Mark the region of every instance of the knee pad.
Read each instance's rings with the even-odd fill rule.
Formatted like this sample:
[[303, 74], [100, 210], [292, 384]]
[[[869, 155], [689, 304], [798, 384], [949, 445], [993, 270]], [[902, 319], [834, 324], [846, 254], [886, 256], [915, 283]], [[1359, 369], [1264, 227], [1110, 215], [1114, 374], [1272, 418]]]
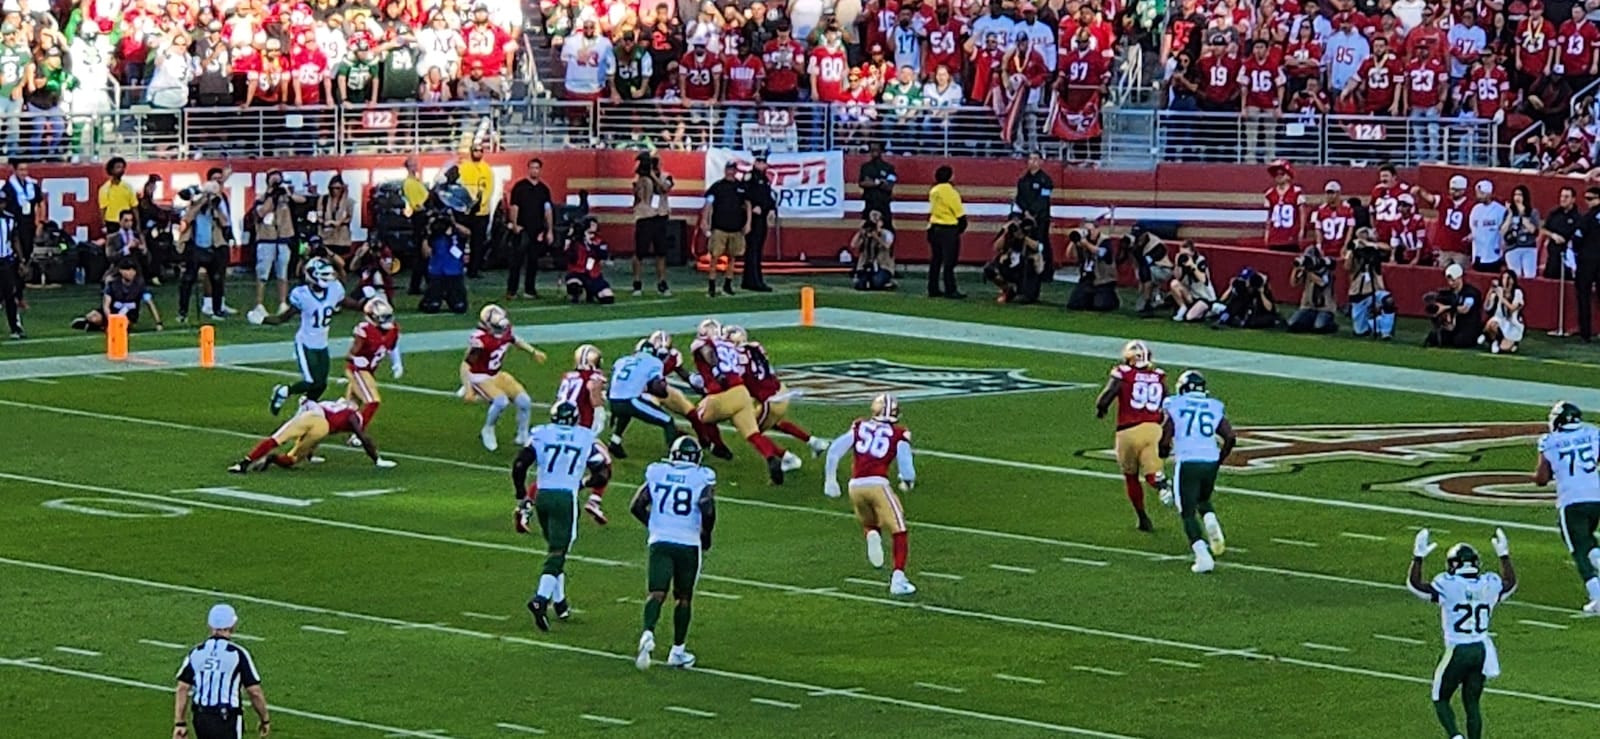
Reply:
[[530, 410], [532, 406], [532, 401], [529, 395], [522, 393], [515, 397], [515, 403], [519, 410]]

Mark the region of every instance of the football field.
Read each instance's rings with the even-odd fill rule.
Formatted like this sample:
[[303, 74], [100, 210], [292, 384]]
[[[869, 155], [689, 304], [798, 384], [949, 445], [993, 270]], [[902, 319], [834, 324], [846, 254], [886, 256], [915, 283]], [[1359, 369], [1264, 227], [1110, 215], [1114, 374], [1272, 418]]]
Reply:
[[[1600, 412], [1600, 394], [1587, 388], [1498, 379], [1489, 394], [1468, 391], [1459, 375], [1237, 349], [1156, 344], [1155, 361], [1170, 373], [1200, 367], [1241, 437], [1215, 500], [1229, 543], [1214, 574], [1194, 575], [1177, 514], [1148, 495], [1156, 532], [1137, 532], [1110, 449], [1113, 422], [1094, 418], [1094, 400], [1124, 338], [828, 309], [813, 328], [798, 327], [792, 309], [725, 314], [765, 345], [789, 387], [803, 392], [790, 417], [822, 437], [840, 434], [878, 392], [898, 393], [916, 453], [918, 486], [905, 496], [914, 597], [890, 597], [886, 571], [871, 568], [847, 502], [823, 497], [822, 463], [790, 437], [772, 437], [807, 460], [780, 488], [769, 485], [760, 458], [730, 434], [735, 460], [710, 460], [719, 477], [716, 547], [705, 557], [689, 644], [700, 662], [691, 670], [633, 668], [644, 587], [644, 531], [625, 511], [645, 465], [665, 452], [659, 431], [635, 424], [606, 501], [610, 526], [584, 520], [566, 570], [574, 617], [538, 633], [523, 607], [538, 577], [543, 542], [512, 531], [511, 413], [500, 422], [501, 450], [487, 453], [476, 437], [484, 409], [454, 395], [469, 318], [404, 326], [405, 378], [378, 373], [384, 401], [371, 433], [397, 468], [381, 471], [339, 439], [324, 444], [325, 464], [235, 477], [223, 470], [280, 423], [265, 410], [268, 388], [293, 372], [285, 332], [258, 331], [219, 350], [220, 367], [199, 370], [177, 349], [109, 373], [97, 360], [44, 357], [0, 380], [0, 415], [10, 432], [0, 471], [0, 605], [9, 620], [0, 640], [0, 711], [9, 737], [164, 736], [170, 731], [171, 684], [185, 650], [204, 635], [204, 611], [219, 599], [233, 604], [274, 711], [274, 735], [288, 737], [732, 736], [1382, 738], [1440, 736], [1428, 695], [1440, 648], [1440, 612], [1403, 587], [1415, 530], [1428, 526], [1442, 545], [1467, 540], [1487, 555], [1496, 526], [1508, 532], [1522, 585], [1493, 618], [1504, 673], [1484, 699], [1490, 736], [1583, 737], [1600, 721], [1600, 687], [1591, 678], [1600, 622], [1580, 616], [1584, 595], [1557, 528], [1552, 492], [1526, 484], [1549, 404], [1563, 397]], [[670, 329], [685, 350], [700, 314], [605, 319], [558, 312], [517, 320], [518, 333], [551, 353], [543, 366], [520, 354], [506, 363], [539, 403], [547, 403], [578, 342], [593, 340], [611, 363], [654, 327]]]

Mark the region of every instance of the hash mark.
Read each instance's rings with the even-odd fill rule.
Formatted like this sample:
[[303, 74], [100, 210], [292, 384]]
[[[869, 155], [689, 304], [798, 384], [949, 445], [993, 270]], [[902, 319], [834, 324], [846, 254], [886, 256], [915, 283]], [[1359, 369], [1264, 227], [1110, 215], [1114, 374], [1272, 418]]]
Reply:
[[1067, 563], [1098, 567], [1105, 567], [1110, 564], [1106, 561], [1068, 557], [1061, 557], [1061, 561]]
[[620, 726], [627, 726], [632, 724], [633, 722], [629, 720], [594, 714], [580, 714], [580, 718], [591, 721], [601, 723]]
[[234, 633], [231, 639], [242, 641], [262, 642], [266, 640], [264, 637], [239, 633]]
[[846, 577], [843, 581], [853, 584], [876, 587], [880, 587], [884, 584], [878, 581], [861, 578], [851, 577]]
[[1570, 626], [1540, 621], [1525, 619], [1519, 619], [1519, 623], [1531, 626], [1556, 630], [1568, 630]]
[[487, 620], [503, 621], [510, 620], [510, 616], [490, 614], [477, 612], [464, 611], [460, 614], [466, 617]]
[[1013, 572], [1023, 574], [1036, 574], [1036, 569], [1000, 564], [989, 564], [989, 568], [1002, 571]]
[[681, 706], [666, 706], [664, 710], [701, 718], [715, 718], [717, 713]]
[[1417, 525], [1413, 525], [1406, 527], [1410, 530], [1415, 531], [1420, 531], [1427, 528], [1431, 533], [1444, 534], [1448, 534], [1452, 531], [1448, 529], [1430, 527]]
[[1321, 546], [1314, 542], [1300, 540], [1280, 538], [1271, 538], [1272, 542], [1285, 545], [1309, 548], [1316, 548]]
[[1301, 646], [1308, 649], [1344, 653], [1352, 651], [1348, 648], [1334, 645], [1323, 644], [1314, 642], [1302, 642]]
[[98, 377], [105, 379], [116, 381], [126, 381], [126, 378], [120, 375], [114, 374], [105, 374], [103, 375], [98, 375]]
[[90, 657], [99, 657], [103, 654], [96, 651], [64, 646], [55, 646], [55, 651], [76, 655]]
[[1424, 645], [1427, 643], [1423, 640], [1407, 637], [1394, 636], [1383, 634], [1375, 634], [1371, 635], [1377, 639], [1397, 643], [1412, 645]]
[[346, 635], [348, 632], [341, 630], [311, 625], [304, 625], [300, 627], [304, 631], [334, 635]]
[[1099, 675], [1108, 676], [1123, 676], [1127, 673], [1097, 667], [1081, 665], [1074, 665], [1071, 669], [1075, 671], [1086, 672]]
[[934, 683], [924, 682], [916, 682], [912, 685], [931, 690], [952, 693], [963, 693], [966, 691], [962, 688], [942, 685]]
[[25, 378], [25, 381], [31, 383], [47, 385], [58, 385], [59, 381], [42, 378]]
[[1045, 680], [1029, 677], [1013, 675], [1005, 673], [994, 673], [992, 676], [996, 679], [1007, 681], [1036, 685], [1041, 685], [1045, 684]]
[[825, 689], [809, 692], [807, 696], [818, 697], [823, 697], [833, 695], [842, 695], [849, 696], [858, 693], [865, 688], [860, 687], [854, 687], [842, 689]]
[[741, 600], [742, 596], [734, 594], [729, 594], [711, 591], [701, 590], [697, 590], [696, 593], [698, 595], [715, 599], [730, 600]]
[[1368, 534], [1353, 532], [1341, 532], [1340, 536], [1347, 538], [1367, 541], [1382, 542], [1387, 540], [1386, 537]]
[[1202, 669], [1203, 665], [1192, 662], [1155, 657], [1147, 659], [1149, 662], [1153, 663], [1185, 668], [1192, 669]]
[[800, 704], [792, 703], [778, 700], [759, 697], [753, 697], [748, 700], [752, 703], [774, 707], [778, 707], [792, 710], [800, 708]]
[[510, 723], [502, 722], [498, 722], [495, 727], [505, 730], [540, 735], [547, 733], [544, 730], [533, 727]]
[[918, 571], [919, 576], [958, 581], [964, 580], [964, 577], [960, 575], [928, 571]]
[[186, 650], [190, 648], [186, 645], [169, 642], [147, 639], [138, 639], [137, 643], [168, 649], [181, 650]]

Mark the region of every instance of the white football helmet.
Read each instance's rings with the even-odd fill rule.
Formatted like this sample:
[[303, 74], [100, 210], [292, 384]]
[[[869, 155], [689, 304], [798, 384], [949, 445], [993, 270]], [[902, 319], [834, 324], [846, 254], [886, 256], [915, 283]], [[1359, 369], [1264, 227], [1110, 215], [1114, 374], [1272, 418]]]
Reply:
[[337, 272], [332, 264], [317, 256], [308, 261], [304, 269], [304, 276], [307, 283], [322, 289], [326, 289], [338, 280]]
[[506, 335], [511, 327], [509, 318], [504, 309], [495, 304], [489, 304], [480, 309], [479, 320], [480, 327], [498, 337]]
[[394, 311], [391, 305], [384, 298], [376, 297], [367, 301], [364, 307], [364, 313], [367, 319], [379, 327], [386, 328], [394, 323]]
[[698, 338], [705, 339], [711, 339], [720, 337], [722, 333], [722, 327], [719, 321], [713, 318], [707, 318], [700, 322], [697, 332]]
[[749, 338], [746, 330], [742, 327], [734, 325], [723, 326], [722, 337], [737, 346], [742, 346], [748, 342]]
[[640, 340], [635, 347], [635, 351], [647, 351], [659, 358], [664, 358], [670, 355], [672, 347], [671, 335], [661, 329], [653, 332], [646, 338]]
[[585, 344], [578, 347], [574, 353], [574, 368], [578, 370], [596, 370], [600, 368], [602, 360], [601, 350], [592, 344]]
[[1122, 351], [1122, 358], [1125, 363], [1134, 368], [1144, 368], [1150, 366], [1152, 358], [1151, 350], [1146, 343], [1140, 340], [1132, 340], [1126, 343]]
[[899, 403], [897, 397], [892, 394], [886, 393], [878, 395], [874, 398], [871, 405], [872, 419], [890, 423], [898, 423], [899, 415]]

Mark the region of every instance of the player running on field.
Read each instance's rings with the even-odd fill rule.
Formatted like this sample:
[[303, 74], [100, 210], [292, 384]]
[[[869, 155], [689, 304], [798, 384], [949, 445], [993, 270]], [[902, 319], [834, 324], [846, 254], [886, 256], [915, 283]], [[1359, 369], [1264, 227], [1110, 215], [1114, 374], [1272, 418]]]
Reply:
[[1149, 347], [1142, 341], [1134, 340], [1127, 343], [1122, 352], [1123, 361], [1112, 369], [1107, 384], [1096, 400], [1097, 418], [1104, 418], [1113, 402], [1117, 403], [1115, 453], [1124, 478], [1126, 494], [1137, 515], [1139, 531], [1152, 531], [1153, 526], [1146, 512], [1140, 478], [1165, 496], [1167, 487], [1158, 448], [1162, 432], [1162, 402], [1167, 395], [1165, 372], [1154, 365]]
[[333, 265], [320, 257], [308, 261], [304, 270], [304, 284], [295, 287], [288, 296], [289, 309], [279, 315], [263, 316], [252, 314], [253, 322], [269, 325], [279, 325], [299, 316], [300, 324], [294, 338], [294, 351], [301, 378], [292, 385], [279, 384], [273, 388], [268, 409], [277, 416], [292, 394], [314, 401], [320, 400], [327, 388], [330, 367], [329, 332], [334, 315], [343, 307], [360, 308], [359, 302], [348, 299]]
[[[564, 373], [559, 383], [554, 404], [570, 403], [578, 409], [579, 424], [591, 430], [599, 439], [606, 427], [605, 389], [606, 381], [602, 369], [602, 355], [598, 347], [585, 343], [576, 349], [574, 355], [574, 369]], [[601, 526], [609, 522], [602, 509], [602, 500], [605, 491], [603, 485], [590, 495], [584, 508]]]
[[[390, 361], [392, 376], [399, 380], [404, 374], [402, 357], [397, 343], [401, 331], [394, 319], [393, 307], [383, 298], [377, 297], [368, 300], [363, 310], [365, 318], [357, 324], [353, 333], [353, 340], [348, 351], [345, 372], [347, 383], [345, 399], [357, 402], [363, 421], [363, 427], [369, 429], [381, 403], [381, 398], [374, 373], [378, 365], [387, 357]], [[352, 436], [352, 443], [359, 441]]]
[[[814, 457], [826, 452], [829, 443], [825, 440], [814, 437], [805, 429], [787, 418], [789, 404], [793, 395], [782, 383], [761, 344], [750, 340], [744, 328], [737, 326], [725, 326], [724, 337], [744, 352], [745, 382], [756, 405], [758, 428], [763, 432], [775, 429], [807, 444]], [[799, 469], [802, 465], [800, 458], [785, 450], [783, 457], [783, 467], [786, 472]]]
[[1460, 688], [1467, 727], [1465, 739], [1482, 739], [1483, 721], [1480, 703], [1486, 681], [1500, 675], [1499, 659], [1490, 635], [1492, 611], [1515, 591], [1517, 580], [1504, 531], [1497, 529], [1491, 541], [1500, 562], [1500, 574], [1480, 573], [1479, 554], [1467, 543], [1457, 543], [1447, 553], [1447, 571], [1436, 576], [1430, 584], [1423, 581], [1423, 561], [1437, 546], [1429, 541], [1429, 530], [1423, 529], [1416, 535], [1413, 558], [1408, 575], [1408, 585], [1417, 596], [1440, 605], [1445, 652], [1435, 672], [1431, 695], [1437, 717], [1448, 737], [1462, 739], [1451, 703], [1452, 696]]
[[900, 491], [907, 492], [914, 488], [916, 478], [910, 441], [910, 432], [899, 425], [898, 400], [891, 394], [882, 394], [873, 399], [870, 418], [855, 420], [849, 431], [832, 441], [827, 453], [825, 495], [838, 498], [841, 494], [837, 479], [838, 465], [846, 453], [854, 452], [851, 477], [848, 484], [849, 497], [856, 514], [865, 531], [868, 561], [877, 569], [884, 564], [881, 530], [886, 527], [891, 533], [893, 552], [893, 570], [888, 591], [893, 595], [910, 595], [917, 591], [904, 573], [908, 551], [907, 529], [902, 504], [891, 487], [888, 477], [890, 465], [897, 465]]
[[1542, 487], [1554, 479], [1557, 489], [1557, 503], [1563, 537], [1590, 600], [1583, 609], [1590, 614], [1600, 614], [1600, 548], [1596, 539], [1596, 531], [1600, 526], [1600, 449], [1600, 429], [1583, 422], [1580, 409], [1572, 403], [1559, 402], [1551, 410], [1549, 419], [1550, 431], [1538, 440], [1539, 459], [1534, 481]]
[[[588, 484], [603, 486], [610, 478], [610, 460], [596, 440], [593, 430], [578, 424], [577, 408], [569, 403], [559, 403], [551, 409], [551, 422], [534, 428], [513, 465], [512, 474], [518, 504], [515, 513], [515, 528], [520, 533], [529, 533], [529, 516], [535, 516], [547, 544], [547, 554], [534, 596], [526, 603], [540, 631], [549, 631], [548, 609], [553, 604], [556, 617], [565, 621], [570, 615], [565, 586], [564, 566], [566, 557], [577, 537], [578, 509], [576, 497], [588, 476]], [[535, 467], [536, 487], [530, 491], [526, 478], [530, 467]]]
[[469, 337], [469, 348], [459, 369], [462, 387], [458, 394], [468, 402], [480, 399], [490, 403], [480, 437], [485, 448], [491, 452], [499, 449], [494, 426], [507, 406], [515, 403], [517, 407], [516, 443], [521, 446], [527, 443], [527, 431], [531, 415], [532, 401], [523, 387], [510, 373], [503, 370], [505, 356], [513, 347], [531, 354], [538, 363], [546, 362], [545, 353], [514, 335], [508, 315], [497, 305], [489, 304], [480, 311], [478, 326]]
[[[1208, 396], [1205, 377], [1195, 370], [1186, 370], [1178, 376], [1178, 394], [1163, 400], [1164, 421], [1160, 447], [1162, 459], [1175, 453], [1176, 504], [1195, 559], [1191, 569], [1196, 573], [1211, 572], [1215, 567], [1214, 556], [1225, 552], [1225, 539], [1212, 503], [1219, 468], [1234, 447], [1237, 437], [1224, 413], [1223, 402]], [[1169, 488], [1163, 491], [1163, 504], [1171, 504]], [[1219, 436], [1223, 439], [1220, 450], [1216, 441]]]
[[673, 420], [657, 399], [665, 399], [669, 395], [662, 358], [663, 350], [651, 345], [648, 339], [639, 342], [634, 353], [623, 357], [615, 362], [607, 392], [614, 428], [607, 447], [614, 458], [626, 458], [622, 435], [633, 419], [662, 429], [666, 444], [669, 449], [680, 434]]
[[[320, 402], [302, 401], [299, 411], [270, 436], [263, 439], [243, 458], [228, 468], [229, 472], [240, 474], [265, 470], [270, 465], [288, 468], [302, 461], [320, 463], [324, 459], [314, 455], [318, 446], [329, 434], [350, 433], [379, 468], [392, 468], [396, 463], [381, 458], [375, 443], [365, 432], [362, 416], [355, 407], [342, 400]], [[293, 443], [291, 449], [285, 454], [273, 453], [280, 445]]]
[[692, 347], [692, 354], [706, 394], [690, 419], [702, 443], [709, 443], [721, 447], [721, 438], [715, 424], [726, 420], [731, 422], [737, 431], [766, 461], [770, 479], [775, 486], [784, 482], [783, 450], [762, 433], [757, 422], [755, 403], [745, 382], [744, 353], [721, 335], [722, 327], [715, 319], [706, 319], [700, 323], [698, 336]]
[[645, 481], [632, 501], [631, 513], [648, 528], [648, 596], [643, 609], [643, 631], [639, 640], [636, 666], [643, 671], [650, 666], [655, 643], [654, 634], [670, 583], [675, 601], [673, 616], [673, 645], [666, 660], [669, 667], [693, 667], [696, 657], [684, 649], [691, 617], [691, 601], [702, 563], [702, 553], [710, 551], [715, 520], [714, 495], [717, 477], [711, 469], [701, 465], [702, 449], [692, 437], [680, 437], [672, 443], [667, 461], [653, 463], [646, 468]]

